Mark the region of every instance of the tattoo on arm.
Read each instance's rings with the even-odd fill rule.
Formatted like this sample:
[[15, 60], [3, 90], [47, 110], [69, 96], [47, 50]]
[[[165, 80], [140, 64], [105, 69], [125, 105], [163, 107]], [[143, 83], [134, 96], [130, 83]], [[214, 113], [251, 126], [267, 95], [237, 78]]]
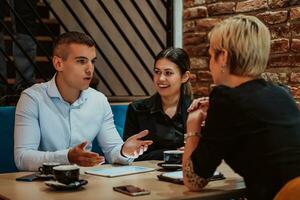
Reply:
[[188, 181], [189, 188], [195, 190], [199, 190], [206, 186], [208, 182], [208, 180], [199, 176], [194, 172], [193, 165], [191, 158], [190, 157], [187, 161], [185, 169], [186, 180]]

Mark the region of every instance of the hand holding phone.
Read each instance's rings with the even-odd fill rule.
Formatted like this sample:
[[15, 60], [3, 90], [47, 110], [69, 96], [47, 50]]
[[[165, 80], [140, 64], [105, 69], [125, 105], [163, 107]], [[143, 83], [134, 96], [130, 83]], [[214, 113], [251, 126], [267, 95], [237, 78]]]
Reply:
[[126, 194], [131, 196], [135, 196], [146, 195], [150, 194], [150, 191], [148, 190], [142, 189], [138, 187], [131, 185], [123, 185], [125, 186], [121, 186], [113, 187], [113, 190]]

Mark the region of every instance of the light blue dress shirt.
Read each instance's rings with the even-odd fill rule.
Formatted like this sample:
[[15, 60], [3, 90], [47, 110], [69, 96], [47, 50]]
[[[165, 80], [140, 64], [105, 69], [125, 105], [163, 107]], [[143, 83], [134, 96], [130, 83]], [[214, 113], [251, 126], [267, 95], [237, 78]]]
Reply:
[[64, 164], [69, 164], [67, 155], [70, 148], [75, 146], [87, 140], [89, 143], [86, 149], [91, 151], [92, 145], [92, 141], [96, 138], [105, 156], [106, 160], [110, 163], [115, 163], [126, 164], [134, 160], [123, 157], [120, 153], [123, 142], [116, 129], [114, 123], [112, 111], [106, 97], [101, 93], [91, 88], [82, 91], [80, 97], [71, 105], [64, 100], [60, 94], [56, 85], [54, 76], [49, 82], [37, 84], [23, 91], [16, 108], [14, 142], [14, 153], [16, 166], [20, 170], [36, 171], [44, 162], [58, 162]]

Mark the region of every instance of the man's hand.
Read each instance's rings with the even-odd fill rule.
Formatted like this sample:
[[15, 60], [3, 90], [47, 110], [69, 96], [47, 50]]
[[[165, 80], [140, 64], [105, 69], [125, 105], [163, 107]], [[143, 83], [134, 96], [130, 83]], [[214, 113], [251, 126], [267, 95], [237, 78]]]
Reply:
[[68, 159], [70, 163], [79, 165], [80, 166], [94, 166], [105, 161], [105, 159], [103, 156], [99, 156], [99, 154], [92, 152], [85, 151], [85, 148], [88, 142], [86, 141], [70, 149], [68, 153]]
[[150, 145], [154, 142], [150, 140], [144, 140], [146, 141], [140, 140], [140, 139], [146, 136], [149, 132], [148, 130], [144, 130], [139, 133], [128, 138], [123, 145], [122, 150], [122, 154], [127, 157], [130, 158], [136, 158], [140, 155], [141, 155], [146, 151], [147, 151], [149, 145]]

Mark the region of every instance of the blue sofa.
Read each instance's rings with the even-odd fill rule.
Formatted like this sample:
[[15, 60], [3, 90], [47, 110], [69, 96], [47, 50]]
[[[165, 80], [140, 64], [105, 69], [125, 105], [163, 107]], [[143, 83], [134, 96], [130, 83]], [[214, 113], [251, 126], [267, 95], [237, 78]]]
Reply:
[[[11, 106], [2, 106], [0, 109], [0, 173], [14, 172], [18, 170], [17, 169], [14, 162], [13, 143], [14, 120], [15, 114], [15, 107]], [[114, 119], [116, 127], [121, 137], [123, 136], [123, 132], [125, 121], [127, 109], [128, 106], [124, 104], [120, 105], [111, 105], [112, 111], [114, 115]], [[102, 154], [100, 147], [98, 145], [96, 140], [94, 140], [93, 145], [92, 151]]]

